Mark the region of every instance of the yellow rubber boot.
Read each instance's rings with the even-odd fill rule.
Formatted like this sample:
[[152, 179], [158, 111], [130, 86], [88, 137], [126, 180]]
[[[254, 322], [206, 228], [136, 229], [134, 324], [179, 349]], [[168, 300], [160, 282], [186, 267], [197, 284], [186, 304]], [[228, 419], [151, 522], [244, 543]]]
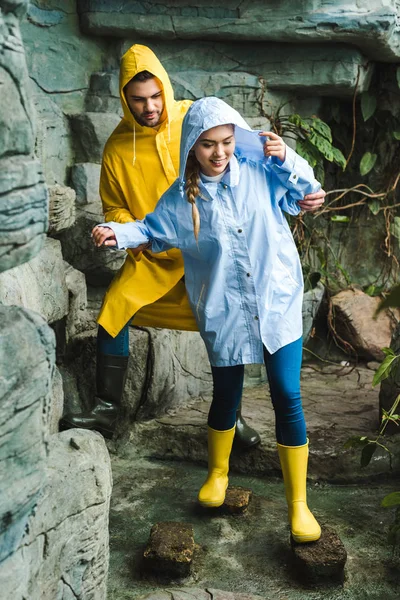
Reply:
[[288, 513], [292, 536], [295, 542], [302, 543], [310, 542], [318, 540], [321, 535], [321, 528], [313, 515], [307, 506], [306, 493], [306, 483], [308, 459], [308, 441], [306, 445], [290, 447], [278, 444], [278, 450], [284, 481], [286, 498], [288, 506]]
[[198, 495], [198, 500], [201, 505], [207, 507], [219, 507], [224, 503], [226, 490], [228, 486], [229, 461], [235, 432], [235, 427], [229, 430], [223, 431], [219, 431], [208, 427], [208, 476]]

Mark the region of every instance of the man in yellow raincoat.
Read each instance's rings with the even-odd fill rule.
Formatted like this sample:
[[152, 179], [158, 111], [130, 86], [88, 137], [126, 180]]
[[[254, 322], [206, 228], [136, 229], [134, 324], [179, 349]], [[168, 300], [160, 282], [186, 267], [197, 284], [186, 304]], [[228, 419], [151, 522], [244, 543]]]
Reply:
[[[179, 153], [182, 121], [191, 103], [187, 100], [175, 101], [169, 77], [154, 53], [147, 47], [135, 44], [122, 56], [120, 72], [120, 94], [123, 111], [123, 118], [106, 143], [103, 156], [100, 186], [100, 193], [106, 220], [124, 223], [143, 218], [154, 209], [159, 198], [177, 178], [179, 171]], [[129, 351], [129, 324], [195, 331], [197, 326], [186, 296], [182, 255], [177, 249], [155, 254], [145, 248], [129, 250], [126, 261], [107, 290], [98, 319], [99, 327], [97, 347], [96, 404], [88, 413], [65, 415], [59, 424], [62, 429], [76, 427], [99, 430], [106, 437], [112, 437], [117, 417], [124, 385]], [[236, 437], [246, 448], [260, 442], [259, 434], [249, 427], [242, 417], [239, 406], [236, 423]], [[310, 210], [322, 204], [325, 193], [321, 192], [310, 199]]]

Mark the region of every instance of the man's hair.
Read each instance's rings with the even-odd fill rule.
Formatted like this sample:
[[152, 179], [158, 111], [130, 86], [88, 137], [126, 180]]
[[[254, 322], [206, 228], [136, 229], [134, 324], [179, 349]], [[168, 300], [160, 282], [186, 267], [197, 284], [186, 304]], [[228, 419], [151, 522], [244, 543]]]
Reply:
[[133, 81], [138, 81], [142, 82], [156, 77], [153, 74], [146, 70], [145, 70], [138, 73], [131, 79], [129, 83]]

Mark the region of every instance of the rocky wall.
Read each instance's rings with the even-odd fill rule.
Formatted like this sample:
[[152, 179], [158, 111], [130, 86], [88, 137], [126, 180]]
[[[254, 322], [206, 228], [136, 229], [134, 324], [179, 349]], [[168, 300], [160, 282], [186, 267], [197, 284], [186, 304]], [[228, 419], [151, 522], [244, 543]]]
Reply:
[[29, 3], [19, 0], [0, 0], [0, 213], [1, 223], [0, 260], [0, 584], [1, 598], [48, 600], [73, 598], [102, 600], [105, 596], [108, 567], [108, 513], [111, 490], [111, 472], [107, 449], [101, 436], [84, 431], [72, 436], [58, 434], [58, 420], [62, 411], [63, 393], [60, 374], [56, 368], [55, 335], [48, 323], [57, 322], [71, 312], [70, 294], [59, 242], [46, 237], [51, 210], [40, 161], [34, 155], [36, 117], [31, 101], [24, 49], [18, 25]]

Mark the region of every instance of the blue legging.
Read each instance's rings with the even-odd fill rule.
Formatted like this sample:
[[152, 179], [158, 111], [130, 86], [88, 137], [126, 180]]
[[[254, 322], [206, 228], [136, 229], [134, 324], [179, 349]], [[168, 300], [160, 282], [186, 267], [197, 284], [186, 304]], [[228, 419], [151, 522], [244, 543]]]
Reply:
[[[264, 348], [264, 357], [275, 416], [276, 439], [280, 444], [290, 446], [300, 446], [306, 443], [306, 428], [301, 399], [300, 386], [300, 373], [302, 358], [302, 338], [283, 347], [272, 355]], [[213, 398], [208, 417], [208, 425], [212, 428], [218, 430], [229, 430], [235, 425], [236, 417], [236, 412], [242, 396], [244, 372], [244, 365], [229, 367], [212, 367], [213, 380], [214, 384]]]
[[125, 356], [129, 356], [129, 321], [114, 338], [100, 325], [98, 326], [97, 343], [97, 352], [104, 355]]
[[[272, 401], [275, 413], [276, 437], [279, 444], [290, 446], [302, 445], [306, 443], [306, 430], [300, 391], [300, 373], [302, 358], [302, 338], [271, 354], [264, 348], [264, 359], [266, 366]], [[232, 428], [236, 421], [236, 411], [242, 398], [244, 371], [244, 365], [228, 367], [212, 367], [213, 383], [214, 383], [213, 398], [208, 417], [208, 425], [217, 430], [227, 430]], [[129, 352], [129, 322], [122, 329], [114, 338], [100, 325], [98, 329], [97, 350], [102, 354], [128, 356]]]

